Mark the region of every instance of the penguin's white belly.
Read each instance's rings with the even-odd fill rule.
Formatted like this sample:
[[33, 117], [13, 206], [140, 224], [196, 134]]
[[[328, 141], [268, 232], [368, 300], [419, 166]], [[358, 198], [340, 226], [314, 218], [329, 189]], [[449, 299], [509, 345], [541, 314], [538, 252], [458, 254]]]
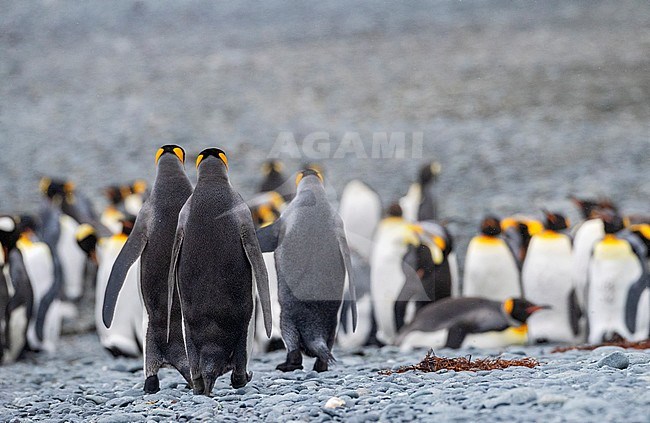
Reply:
[[597, 241], [603, 238], [604, 234], [604, 229], [602, 220], [598, 219], [592, 219], [584, 222], [580, 225], [574, 236], [572, 256], [573, 256], [573, 283], [576, 287], [576, 291], [579, 304], [585, 309], [587, 297], [587, 281], [590, 261], [593, 247]]
[[352, 180], [345, 187], [342, 194], [339, 209], [339, 214], [344, 224], [347, 241], [350, 249], [357, 251], [364, 259], [368, 260], [371, 256], [373, 235], [381, 217], [381, 202], [377, 194], [360, 181]]
[[4, 351], [3, 363], [7, 364], [15, 362], [25, 345], [26, 341], [25, 333], [28, 325], [28, 321], [27, 310], [25, 306], [20, 306], [11, 313], [8, 331], [10, 340], [10, 348]]
[[521, 290], [519, 284], [519, 272], [514, 257], [504, 242], [487, 245], [471, 242], [466, 257], [463, 291], [463, 296], [475, 296], [503, 302], [507, 297], [521, 297]]
[[635, 332], [631, 338], [635, 341], [640, 341], [648, 338], [648, 335], [650, 331], [650, 290], [646, 289], [642, 294], [639, 300], [637, 311], [636, 328]]
[[105, 291], [113, 264], [124, 243], [107, 240], [105, 246], [100, 246], [98, 251], [99, 259], [99, 265], [97, 275], [95, 302], [95, 319], [96, 329], [102, 345], [107, 348], [115, 348], [127, 354], [136, 356], [140, 354], [139, 346], [143, 343], [142, 329], [144, 309], [139, 287], [140, 259], [138, 258], [129, 270], [125, 278], [124, 284], [120, 292], [116, 303], [113, 322], [110, 328], [105, 327], [102, 318], [102, 313]]
[[19, 246], [22, 254], [25, 267], [31, 283], [33, 294], [33, 304], [32, 313], [27, 334], [27, 338], [30, 346], [35, 349], [43, 349], [50, 352], [54, 351], [60, 335], [61, 319], [61, 312], [57, 299], [49, 307], [44, 320], [43, 341], [39, 340], [36, 334], [37, 315], [43, 298], [51, 288], [54, 282], [54, 274], [52, 257], [49, 248], [45, 243], [39, 242], [34, 242], [26, 247]]
[[543, 305], [551, 305], [551, 309], [538, 311], [528, 318], [528, 334], [531, 340], [544, 339], [553, 342], [572, 342], [576, 340], [571, 327], [569, 304], [570, 293], [573, 288], [572, 276], [573, 264], [570, 240], [565, 236], [552, 240], [536, 237], [532, 238], [522, 271], [522, 281], [526, 299], [536, 304]]
[[415, 348], [428, 348], [434, 350], [444, 348], [448, 337], [448, 329], [443, 329], [431, 332], [417, 331], [413, 331], [404, 336], [399, 346], [401, 351], [406, 352]]
[[352, 314], [351, 309], [348, 311], [346, 332], [339, 326], [337, 334], [337, 341], [339, 346], [344, 349], [353, 349], [361, 347], [365, 344], [371, 334], [372, 326], [372, 301], [370, 295], [365, 295], [356, 301], [357, 308], [358, 320], [357, 327], [355, 332], [352, 331]]
[[502, 348], [514, 345], [524, 345], [527, 341], [526, 333], [514, 328], [509, 328], [502, 331], [492, 331], [483, 333], [469, 334], [467, 335], [462, 344], [462, 348], [472, 348], [491, 349]]
[[627, 339], [632, 339], [632, 334], [628, 331], [625, 321], [625, 309], [628, 291], [631, 285], [638, 280], [641, 274], [641, 266], [633, 256], [624, 259], [606, 260], [593, 259], [589, 267], [588, 315], [589, 323], [589, 343], [598, 343], [602, 341], [603, 335], [615, 332]]
[[254, 337], [255, 351], [259, 353], [264, 353], [268, 344], [271, 339], [281, 339], [280, 316], [281, 307], [279, 302], [278, 291], [278, 281], [273, 252], [263, 253], [263, 257], [266, 267], [268, 276], [272, 318], [272, 327], [271, 338], [267, 338], [264, 324], [263, 313], [254, 313], [256, 322], [254, 329]]
[[451, 278], [451, 296], [455, 298], [461, 296], [461, 282], [459, 272], [459, 268], [457, 256], [454, 252], [450, 252], [447, 258], [449, 266]]
[[61, 215], [60, 222], [61, 233], [57, 245], [57, 249], [62, 268], [64, 279], [64, 294], [69, 299], [77, 299], [81, 297], [83, 290], [83, 286], [86, 258], [85, 254], [78, 245], [76, 241], [76, 232], [79, 225], [75, 220], [66, 215]]
[[404, 253], [395, 252], [394, 254], [386, 255], [373, 255], [373, 259], [371, 265], [371, 294], [374, 307], [374, 313], [377, 326], [377, 338], [382, 342], [388, 344], [392, 343], [396, 334], [396, 328], [394, 308], [395, 302], [405, 283], [405, 276], [402, 267], [401, 261]]

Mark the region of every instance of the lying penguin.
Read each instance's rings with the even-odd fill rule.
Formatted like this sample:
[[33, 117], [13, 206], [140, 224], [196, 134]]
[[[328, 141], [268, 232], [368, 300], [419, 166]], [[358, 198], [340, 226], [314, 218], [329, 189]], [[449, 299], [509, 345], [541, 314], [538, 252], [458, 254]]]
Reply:
[[502, 302], [494, 301], [477, 297], [461, 297], [459, 298], [447, 298], [430, 304], [418, 311], [413, 321], [401, 330], [396, 342], [403, 350], [420, 347], [433, 348], [460, 348], [468, 335], [496, 331], [503, 331], [511, 327], [518, 327], [525, 323], [532, 314], [540, 310], [551, 308], [547, 306], [536, 305], [521, 298], [509, 298]]

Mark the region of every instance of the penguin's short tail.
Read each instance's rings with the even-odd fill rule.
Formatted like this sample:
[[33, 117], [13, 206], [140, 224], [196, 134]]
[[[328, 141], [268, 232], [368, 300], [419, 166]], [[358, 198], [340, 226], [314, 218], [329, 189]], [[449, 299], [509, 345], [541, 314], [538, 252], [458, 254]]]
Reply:
[[323, 340], [319, 339], [311, 342], [306, 345], [306, 353], [310, 356], [315, 357], [330, 364], [337, 362], [332, 354], [326, 343]]

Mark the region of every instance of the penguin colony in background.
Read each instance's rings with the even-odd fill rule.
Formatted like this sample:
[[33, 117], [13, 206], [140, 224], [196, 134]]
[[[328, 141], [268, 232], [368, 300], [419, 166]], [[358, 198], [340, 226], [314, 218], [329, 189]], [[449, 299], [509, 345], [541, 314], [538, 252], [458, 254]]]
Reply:
[[571, 198], [584, 219], [572, 228], [565, 216], [545, 209], [538, 215], [484, 216], [465, 254], [462, 281], [449, 221], [440, 220], [434, 186], [442, 167], [436, 162], [424, 165], [402, 198], [385, 208], [378, 193], [360, 179], [347, 183], [334, 210], [323, 170], [312, 164], [292, 178], [277, 159], [263, 163], [259, 193], [245, 202], [229, 182], [227, 153], [217, 148], [204, 149], [196, 159], [198, 181], [193, 187], [185, 172], [186, 152], [178, 145], [164, 145], [155, 153], [155, 180], [150, 190], [142, 180], [105, 188], [107, 206], [99, 215], [70, 181], [42, 178], [43, 205], [36, 215], [0, 215], [0, 353], [7, 364], [35, 351], [55, 352], [63, 323], [76, 319], [85, 298], [94, 291], [95, 325], [101, 344], [114, 356], [143, 356], [146, 393], [159, 390], [158, 370], [162, 367], [175, 367], [197, 394], [209, 395], [217, 377], [230, 371], [232, 387], [245, 386], [253, 375], [247, 370], [251, 354], [286, 348], [286, 360], [276, 366], [281, 372], [302, 368], [303, 355], [314, 358], [313, 370], [325, 372], [334, 361], [333, 347], [357, 350], [367, 346], [397, 345], [403, 348], [497, 348], [512, 344], [601, 342], [620, 339], [639, 340], [650, 337], [650, 277], [648, 271], [650, 221], [621, 214], [611, 202]]

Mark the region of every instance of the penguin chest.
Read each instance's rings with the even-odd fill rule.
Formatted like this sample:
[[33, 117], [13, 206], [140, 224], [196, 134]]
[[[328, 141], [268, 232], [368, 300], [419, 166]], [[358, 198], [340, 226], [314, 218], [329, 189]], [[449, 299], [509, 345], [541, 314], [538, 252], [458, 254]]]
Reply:
[[521, 293], [519, 282], [519, 272], [515, 260], [506, 243], [502, 239], [485, 240], [478, 237], [471, 241], [466, 255], [465, 272], [463, 288], [463, 296], [476, 296], [501, 301], [508, 297], [519, 297]]

